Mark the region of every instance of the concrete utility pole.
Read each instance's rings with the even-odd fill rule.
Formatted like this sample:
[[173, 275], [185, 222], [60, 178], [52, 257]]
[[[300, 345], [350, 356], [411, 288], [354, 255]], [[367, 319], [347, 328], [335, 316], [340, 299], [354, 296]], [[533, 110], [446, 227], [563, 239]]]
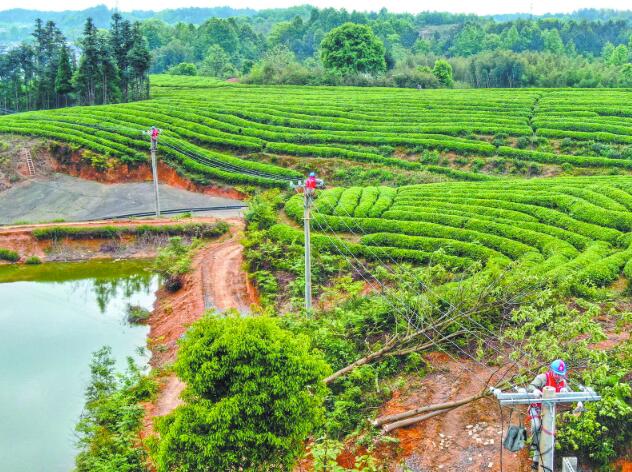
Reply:
[[299, 181], [295, 184], [293, 181], [290, 186], [298, 191], [303, 191], [304, 199], [304, 214], [303, 218], [304, 224], [304, 236], [305, 280], [305, 309], [308, 315], [312, 312], [312, 293], [311, 270], [311, 208], [313, 204], [315, 196], [315, 188], [324, 188], [324, 181], [320, 179], [316, 179], [311, 185], [308, 180], [304, 181]]
[[151, 162], [153, 182], [155, 202], [155, 209], [156, 217], [160, 217], [160, 210], [159, 193], [158, 180], [157, 159], [156, 155], [158, 142], [158, 137], [161, 130], [154, 127], [151, 129], [143, 133], [150, 135], [150, 146]]
[[[542, 417], [538, 449], [540, 453], [540, 457], [538, 472], [554, 472], [554, 459], [556, 404], [598, 401], [602, 398], [589, 388], [585, 388], [582, 392], [564, 392], [556, 393], [555, 388], [547, 386], [543, 388], [541, 397], [534, 393], [503, 393], [495, 388], [492, 391], [502, 406], [519, 405], [528, 405], [536, 403], [542, 403]], [[563, 458], [564, 472], [571, 472], [577, 464], [577, 458]]]
[[311, 313], [312, 307], [312, 295], [311, 272], [311, 212], [310, 212], [314, 197], [313, 189], [304, 188], [304, 247], [305, 269], [305, 308], [308, 314]]

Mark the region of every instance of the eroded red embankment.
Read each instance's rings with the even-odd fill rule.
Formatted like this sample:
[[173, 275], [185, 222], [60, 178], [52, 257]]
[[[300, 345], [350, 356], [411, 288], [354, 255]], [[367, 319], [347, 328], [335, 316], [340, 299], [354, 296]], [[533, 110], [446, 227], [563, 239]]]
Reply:
[[[151, 167], [147, 164], [143, 164], [131, 166], [126, 164], [118, 163], [104, 170], [97, 170], [81, 157], [81, 152], [74, 152], [68, 157], [61, 158], [53, 155], [52, 170], [89, 180], [105, 183], [142, 182], [152, 180]], [[174, 169], [159, 161], [158, 166], [158, 173], [160, 182], [174, 187], [208, 195], [243, 200], [245, 195], [233, 188], [216, 185], [203, 186], [194, 183], [178, 174]]]

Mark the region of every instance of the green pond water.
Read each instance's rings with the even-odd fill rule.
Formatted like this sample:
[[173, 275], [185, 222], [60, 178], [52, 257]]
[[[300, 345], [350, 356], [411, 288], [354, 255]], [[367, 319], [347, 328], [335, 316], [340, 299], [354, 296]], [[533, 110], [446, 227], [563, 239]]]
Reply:
[[90, 377], [89, 365], [92, 353], [104, 345], [110, 345], [120, 371], [124, 369], [126, 356], [131, 356], [143, 365], [147, 360], [137, 349], [145, 345], [148, 328], [144, 326], [131, 326], [125, 322], [126, 306], [131, 303], [151, 309], [158, 280], [145, 270], [147, 261], [101, 262], [46, 264], [38, 266], [0, 266], [0, 471], [15, 472], [52, 472], [72, 470], [76, 453], [74, 427], [84, 406], [84, 393]]

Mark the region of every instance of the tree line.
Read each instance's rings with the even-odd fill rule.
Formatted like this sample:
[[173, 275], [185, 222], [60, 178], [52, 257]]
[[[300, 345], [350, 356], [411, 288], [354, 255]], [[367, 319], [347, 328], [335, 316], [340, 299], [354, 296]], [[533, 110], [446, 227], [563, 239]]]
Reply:
[[83, 32], [76, 45], [68, 42], [62, 32], [53, 21], [36, 20], [31, 39], [0, 54], [0, 106], [2, 112], [47, 109], [73, 105], [91, 105], [124, 102], [147, 98], [149, 94], [148, 74], [151, 58], [140, 23], [131, 23], [117, 13], [112, 16], [110, 30], [97, 29], [92, 19], [88, 17], [83, 28]]
[[[299, 11], [293, 18], [283, 19], [282, 12], [264, 19], [258, 16], [208, 20], [198, 26], [184, 23], [169, 25], [157, 19], [145, 20], [142, 27], [154, 57], [152, 71], [213, 76], [218, 78], [239, 77], [258, 83], [381, 85], [389, 86], [434, 87], [443, 85], [431, 71], [438, 60], [448, 61], [454, 71], [454, 82], [459, 86], [481, 87], [566, 86], [588, 87], [611, 86], [632, 86], [632, 66], [627, 66], [632, 60], [632, 22], [628, 16], [611, 13], [609, 19], [581, 20], [571, 17], [521, 18], [500, 22], [490, 18], [442, 13], [396, 14], [383, 10], [372, 13], [350, 12], [345, 10], [311, 8]], [[323, 58], [323, 40], [334, 30], [348, 23], [367, 27], [383, 46], [385, 68], [371, 72], [346, 70], [344, 74], [332, 74]]]

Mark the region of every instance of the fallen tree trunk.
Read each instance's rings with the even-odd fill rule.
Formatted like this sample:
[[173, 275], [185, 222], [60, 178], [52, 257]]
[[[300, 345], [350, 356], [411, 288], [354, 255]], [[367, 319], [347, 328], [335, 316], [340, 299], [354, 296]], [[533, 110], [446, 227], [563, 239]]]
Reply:
[[489, 391], [484, 391], [479, 394], [455, 401], [431, 405], [410, 410], [400, 413], [388, 415], [376, 418], [372, 423], [375, 426], [381, 426], [385, 424], [395, 422], [407, 418], [416, 416], [422, 413], [455, 408], [477, 400], [485, 396], [489, 395]]
[[385, 434], [396, 429], [414, 424], [420, 422], [438, 415], [447, 412], [457, 407], [452, 408], [447, 408], [431, 412], [424, 415], [416, 416], [406, 419], [388, 424], [383, 427], [382, 430]]

